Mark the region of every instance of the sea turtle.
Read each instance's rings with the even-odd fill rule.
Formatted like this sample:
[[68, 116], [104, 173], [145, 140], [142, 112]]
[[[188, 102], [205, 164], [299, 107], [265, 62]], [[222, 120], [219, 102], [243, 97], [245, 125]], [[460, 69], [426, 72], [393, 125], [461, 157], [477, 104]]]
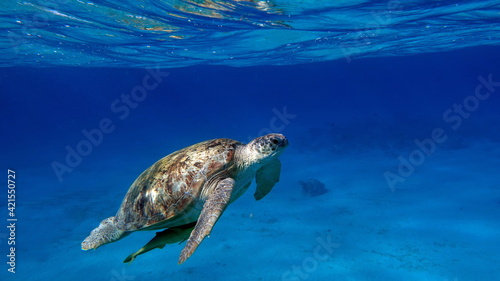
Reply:
[[[288, 140], [283, 135], [274, 133], [257, 138], [246, 144], [230, 139], [215, 139], [202, 142], [177, 151], [161, 159], [147, 169], [133, 182], [123, 200], [121, 206], [116, 215], [103, 220], [81, 244], [83, 250], [95, 249], [102, 245], [116, 241], [135, 231], [175, 228], [186, 230], [194, 221], [196, 223], [180, 255], [178, 262], [180, 264], [190, 257], [202, 241], [211, 231], [214, 225], [226, 207], [244, 193], [255, 176], [257, 187], [254, 196], [256, 200], [262, 199], [279, 180], [281, 164], [278, 158], [288, 144]], [[182, 241], [182, 234], [180, 238], [174, 235], [176, 241]]]

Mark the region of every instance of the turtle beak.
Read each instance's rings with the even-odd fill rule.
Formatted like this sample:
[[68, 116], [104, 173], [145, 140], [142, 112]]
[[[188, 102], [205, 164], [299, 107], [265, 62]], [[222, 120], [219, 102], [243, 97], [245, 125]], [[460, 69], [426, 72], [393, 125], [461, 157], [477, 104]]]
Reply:
[[281, 134], [270, 134], [266, 136], [271, 149], [274, 153], [275, 154], [280, 154], [282, 150], [288, 146], [288, 141], [286, 137]]
[[279, 156], [284, 149], [288, 145], [288, 141], [285, 136], [276, 133], [272, 133], [258, 138], [252, 141], [250, 144], [260, 155], [258, 158], [265, 157], [263, 158], [274, 157]]
[[284, 148], [288, 146], [289, 143], [287, 138], [284, 136], [283, 135], [283, 139], [280, 145], [280, 146]]
[[280, 147], [285, 148], [289, 144], [287, 139], [284, 135], [280, 134], [270, 134], [270, 140], [276, 147]]

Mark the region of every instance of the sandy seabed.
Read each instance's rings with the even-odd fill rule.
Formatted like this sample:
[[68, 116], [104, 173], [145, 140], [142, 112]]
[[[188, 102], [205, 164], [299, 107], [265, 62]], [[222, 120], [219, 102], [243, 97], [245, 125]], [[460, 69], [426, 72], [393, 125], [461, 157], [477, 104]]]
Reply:
[[[154, 236], [154, 232], [137, 232], [117, 242], [102, 247], [94, 251], [82, 251], [79, 244], [101, 220], [115, 213], [129, 184], [130, 171], [138, 168], [132, 163], [101, 162], [96, 170], [72, 174], [72, 184], [80, 185], [53, 193], [41, 194], [35, 198], [19, 198], [16, 274], [1, 272], [11, 280], [100, 280], [113, 281], [136, 280], [404, 280], [450, 281], [461, 280], [500, 280], [500, 234], [500, 173], [500, 149], [497, 143], [478, 141], [468, 147], [454, 150], [437, 150], [392, 190], [384, 178], [384, 171], [397, 171], [399, 153], [406, 156], [410, 151], [389, 152], [376, 149], [362, 152], [337, 155], [328, 150], [302, 152], [291, 149], [282, 156], [283, 168], [280, 182], [266, 198], [257, 202], [253, 199], [254, 186], [240, 199], [228, 207], [211, 234], [186, 263], [177, 266], [177, 259], [183, 245], [169, 245], [161, 250], [156, 249], [139, 257], [130, 264], [122, 264], [124, 258], [139, 249]], [[303, 195], [299, 181], [311, 178], [319, 179], [327, 186], [329, 193], [314, 197]], [[29, 179], [40, 186], [51, 184], [42, 177]], [[85, 173], [90, 173], [101, 180], [92, 182]], [[121, 184], [123, 188], [105, 188], [111, 184]], [[92, 188], [86, 189], [85, 184], [92, 184]]]

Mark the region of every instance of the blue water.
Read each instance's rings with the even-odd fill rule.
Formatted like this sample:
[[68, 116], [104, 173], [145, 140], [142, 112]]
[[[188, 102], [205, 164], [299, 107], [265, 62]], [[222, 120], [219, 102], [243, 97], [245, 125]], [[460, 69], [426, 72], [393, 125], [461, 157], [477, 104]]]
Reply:
[[263, 1], [247, 0], [219, 1], [113, 0], [103, 1], [50, 0], [46, 1], [6, 1], [0, 5], [0, 16], [4, 35], [0, 40], [2, 52], [0, 66], [50, 66], [54, 65], [102, 67], [137, 67], [154, 66], [175, 68], [183, 66], [206, 64], [237, 66], [274, 65], [285, 65], [367, 57], [382, 57], [446, 51], [475, 46], [494, 46], [499, 44], [498, 22], [500, 1], [396, 1], [318, 1], [314, 0], [294, 1]]
[[[0, 59], [0, 154], [4, 180], [0, 230], [1, 280], [398, 280], [500, 280], [500, 97], [500, 1], [200, 1], [61, 1], [7, 1], [0, 5], [1, 48]], [[185, 264], [176, 265], [182, 245], [169, 245], [142, 255], [129, 265], [121, 262], [155, 236], [153, 231], [138, 232], [94, 251], [81, 251], [80, 244], [102, 220], [115, 214], [130, 184], [149, 166], [169, 153], [204, 140], [224, 137], [246, 142], [269, 131], [285, 134], [291, 143], [281, 157], [282, 167], [280, 183], [261, 201], [253, 200], [254, 187], [226, 209], [210, 235]], [[315, 196], [303, 192], [300, 182], [311, 179], [321, 181], [329, 192]], [[15, 173], [15, 209], [8, 210], [8, 172]], [[15, 222], [15, 230], [6, 227]]]

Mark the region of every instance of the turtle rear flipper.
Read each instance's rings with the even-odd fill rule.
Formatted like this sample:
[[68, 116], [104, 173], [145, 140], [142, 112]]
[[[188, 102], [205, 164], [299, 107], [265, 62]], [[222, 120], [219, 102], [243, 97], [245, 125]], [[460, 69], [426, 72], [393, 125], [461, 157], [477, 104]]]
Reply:
[[98, 227], [91, 231], [90, 235], [82, 242], [81, 246], [82, 250], [96, 249], [102, 245], [116, 241], [128, 235], [125, 231], [121, 230], [116, 227], [116, 223], [114, 215], [102, 221]]

